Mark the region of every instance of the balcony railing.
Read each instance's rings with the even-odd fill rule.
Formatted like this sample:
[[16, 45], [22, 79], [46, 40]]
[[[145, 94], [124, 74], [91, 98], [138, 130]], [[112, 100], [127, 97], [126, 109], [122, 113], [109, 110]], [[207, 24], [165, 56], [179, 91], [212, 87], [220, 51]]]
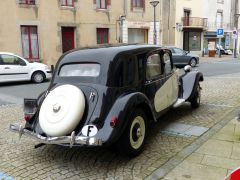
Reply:
[[182, 17], [182, 21], [184, 29], [185, 28], [200, 28], [207, 29], [207, 24], [208, 20], [207, 18], [193, 17]]

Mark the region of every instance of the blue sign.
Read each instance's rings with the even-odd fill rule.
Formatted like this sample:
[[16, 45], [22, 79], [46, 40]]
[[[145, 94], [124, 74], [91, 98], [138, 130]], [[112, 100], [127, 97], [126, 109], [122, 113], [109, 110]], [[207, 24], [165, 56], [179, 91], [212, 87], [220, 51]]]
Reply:
[[220, 36], [224, 36], [224, 29], [222, 28], [218, 29], [217, 30], [217, 36], [219, 37]]

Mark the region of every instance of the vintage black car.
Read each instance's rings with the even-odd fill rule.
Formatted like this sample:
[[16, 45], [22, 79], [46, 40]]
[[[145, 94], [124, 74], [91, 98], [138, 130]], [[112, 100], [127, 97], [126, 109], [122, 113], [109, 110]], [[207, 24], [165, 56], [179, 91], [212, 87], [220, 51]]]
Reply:
[[185, 72], [179, 76], [178, 70], [173, 67], [171, 50], [151, 45], [121, 45], [123, 46], [111, 47], [93, 48], [73, 50], [63, 55], [59, 60], [55, 68], [53, 77], [48, 90], [40, 95], [38, 99], [25, 99], [24, 105], [25, 117], [26, 122], [24, 127], [16, 125], [10, 125], [11, 130], [20, 134], [34, 138], [42, 144], [55, 144], [67, 146], [117, 146], [120, 151], [130, 156], [137, 156], [142, 150], [149, 124], [156, 121], [167, 109], [178, 106], [185, 102], [190, 102], [193, 108], [197, 108], [200, 104], [200, 98], [201, 88], [199, 82], [204, 80], [202, 73], [195, 71], [191, 71], [191, 67], [185, 67]]

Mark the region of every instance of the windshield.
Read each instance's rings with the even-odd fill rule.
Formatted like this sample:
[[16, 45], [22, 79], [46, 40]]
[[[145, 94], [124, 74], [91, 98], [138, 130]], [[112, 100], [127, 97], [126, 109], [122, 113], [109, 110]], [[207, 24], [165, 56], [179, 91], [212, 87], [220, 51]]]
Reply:
[[79, 76], [77, 77], [98, 77], [100, 73], [100, 64], [92, 63], [83, 63], [79, 64], [67, 64], [62, 66], [60, 71], [59, 74], [60, 77]]

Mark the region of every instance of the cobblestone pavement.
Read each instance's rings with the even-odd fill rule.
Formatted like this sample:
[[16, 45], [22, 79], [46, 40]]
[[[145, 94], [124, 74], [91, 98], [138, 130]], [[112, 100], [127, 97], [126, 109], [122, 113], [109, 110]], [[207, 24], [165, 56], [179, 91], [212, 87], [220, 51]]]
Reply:
[[172, 110], [160, 119], [160, 121], [153, 126], [147, 140], [143, 153], [139, 156], [133, 159], [129, 159], [109, 150], [100, 148], [70, 148], [51, 145], [43, 146], [34, 150], [35, 141], [22, 137], [21, 141], [19, 141], [17, 134], [12, 134], [8, 129], [10, 123], [22, 123], [23, 112], [21, 106], [15, 105], [5, 105], [0, 107], [0, 163], [0, 176], [3, 172], [6, 177], [17, 179], [109, 179], [142, 179], [146, 177], [169, 160], [173, 156], [198, 138], [194, 136], [186, 136], [175, 134], [170, 134], [162, 133], [161, 130], [167, 125], [171, 123], [179, 123], [210, 128], [214, 125], [219, 122], [221, 118], [239, 105], [240, 101], [239, 91], [240, 89], [240, 74], [222, 76], [206, 78], [202, 85], [202, 104], [200, 108], [193, 110], [187, 104], [177, 109]]

